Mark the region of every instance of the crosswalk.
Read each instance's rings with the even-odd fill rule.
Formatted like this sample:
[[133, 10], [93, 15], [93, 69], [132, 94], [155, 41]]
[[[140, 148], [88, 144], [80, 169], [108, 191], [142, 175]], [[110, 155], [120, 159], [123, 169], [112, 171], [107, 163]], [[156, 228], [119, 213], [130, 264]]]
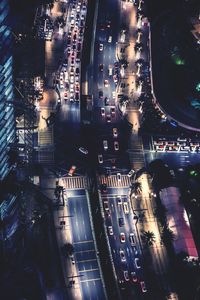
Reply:
[[72, 177], [67, 177], [63, 179], [65, 184], [66, 189], [88, 189], [90, 186], [90, 182], [89, 178], [88, 178], [84, 176], [74, 176]]
[[130, 187], [131, 183], [131, 182], [130, 178], [126, 175], [121, 175], [121, 180], [119, 181], [116, 175], [111, 175], [107, 177], [103, 175], [102, 174], [99, 178], [100, 182], [100, 184], [102, 184], [106, 183], [107, 185], [107, 187], [116, 187], [125, 188]]
[[50, 166], [54, 165], [54, 150], [52, 149], [47, 150], [43, 149], [38, 151], [38, 162], [42, 164], [42, 165], [46, 165]]
[[129, 144], [130, 150], [128, 150], [129, 155], [132, 165], [135, 170], [142, 168], [145, 164], [144, 156], [143, 147], [142, 141], [140, 137], [136, 137], [133, 135], [132, 134], [130, 141], [130, 146]]
[[53, 127], [49, 127], [51, 128], [48, 128], [44, 130], [39, 130], [38, 135], [38, 143], [40, 147], [46, 146], [53, 145], [54, 142], [53, 137]]

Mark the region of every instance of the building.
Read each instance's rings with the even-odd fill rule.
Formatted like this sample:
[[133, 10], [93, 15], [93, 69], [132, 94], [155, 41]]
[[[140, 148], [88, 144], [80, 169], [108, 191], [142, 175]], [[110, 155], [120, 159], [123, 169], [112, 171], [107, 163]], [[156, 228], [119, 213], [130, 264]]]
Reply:
[[161, 190], [159, 194], [162, 204], [165, 206], [166, 210], [167, 223], [169, 227], [169, 229], [173, 231], [175, 238], [173, 242], [174, 249], [176, 254], [183, 252], [187, 253], [190, 258], [198, 258], [198, 254], [194, 239], [192, 233], [187, 213], [180, 201], [180, 190], [176, 187], [169, 187]]
[[[0, 241], [11, 246], [10, 241], [18, 226], [18, 216], [17, 195], [11, 192], [7, 183], [12, 167], [10, 157], [10, 153], [13, 145], [16, 141], [15, 115], [14, 110], [14, 96], [13, 91], [14, 87], [13, 80], [13, 69], [12, 46], [12, 35], [11, 28], [9, 25], [9, 11], [8, 0], [1, 0], [0, 3], [0, 192]], [[5, 249], [5, 244], [3, 248]]]
[[10, 149], [10, 145], [15, 141], [15, 120], [13, 104], [12, 105], [13, 97], [13, 71], [12, 67], [13, 63], [12, 52], [12, 39], [11, 30], [8, 24], [8, 14], [9, 10], [8, 5], [8, 0], [2, 0], [0, 3], [0, 181], [4, 179], [10, 171], [9, 158], [8, 153]]

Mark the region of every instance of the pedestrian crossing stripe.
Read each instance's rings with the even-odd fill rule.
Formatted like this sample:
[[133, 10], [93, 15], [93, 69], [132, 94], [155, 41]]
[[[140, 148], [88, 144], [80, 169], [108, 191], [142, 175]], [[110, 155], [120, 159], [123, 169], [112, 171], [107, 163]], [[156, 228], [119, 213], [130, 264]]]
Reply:
[[99, 178], [100, 182], [100, 184], [106, 184], [108, 188], [109, 187], [123, 187], [125, 188], [130, 187], [131, 183], [131, 182], [130, 178], [126, 175], [121, 175], [121, 180], [119, 181], [116, 175], [111, 175], [107, 177], [103, 175], [102, 174]]
[[90, 181], [87, 177], [83, 176], [75, 176], [71, 177], [68, 177], [64, 178], [65, 184], [66, 189], [88, 189], [90, 185]]

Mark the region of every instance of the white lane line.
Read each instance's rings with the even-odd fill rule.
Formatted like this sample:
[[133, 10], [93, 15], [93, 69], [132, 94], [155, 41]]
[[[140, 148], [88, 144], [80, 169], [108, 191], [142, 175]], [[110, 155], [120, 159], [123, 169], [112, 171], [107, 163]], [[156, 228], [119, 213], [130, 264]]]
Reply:
[[91, 269], [79, 270], [79, 274], [81, 272], [87, 272], [98, 271], [100, 269], [96, 268], [93, 268], [95, 269]]
[[92, 243], [94, 241], [92, 240], [83, 240], [85, 241], [76, 242], [72, 243], [75, 244], [88, 243]]
[[91, 252], [95, 252], [95, 250], [94, 249], [90, 249], [90, 250], [76, 251], [76, 254], [79, 253]]
[[98, 281], [102, 280], [100, 279], [102, 278], [96, 278], [94, 279], [83, 280], [79, 281], [82, 282], [80, 283], [85, 282]]
[[77, 263], [81, 263], [84, 262], [82, 263], [87, 262], [96, 261], [96, 259], [90, 259], [88, 260], [77, 260]]

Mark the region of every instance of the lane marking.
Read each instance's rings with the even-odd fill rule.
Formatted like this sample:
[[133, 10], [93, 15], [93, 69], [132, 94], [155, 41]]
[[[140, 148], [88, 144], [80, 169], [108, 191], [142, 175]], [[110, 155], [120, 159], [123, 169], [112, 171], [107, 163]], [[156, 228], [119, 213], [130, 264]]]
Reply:
[[97, 259], [89, 259], [87, 260], [77, 260], [77, 263], [82, 263], [86, 262], [97, 261]]
[[82, 283], [85, 282], [97, 281], [101, 281], [101, 278], [94, 278], [96, 279], [91, 279], [79, 281]]
[[91, 252], [95, 252], [95, 250], [93, 249], [88, 249], [90, 250], [77, 251], [76, 250], [76, 254], [79, 253]]
[[80, 273], [81, 272], [86, 272], [99, 271], [99, 269], [97, 268], [93, 268], [95, 269], [89, 269], [81, 270], [77, 271]]
[[92, 240], [83, 240], [85, 241], [75, 242], [73, 243], [75, 244], [87, 243], [91, 243], [95, 241]]

